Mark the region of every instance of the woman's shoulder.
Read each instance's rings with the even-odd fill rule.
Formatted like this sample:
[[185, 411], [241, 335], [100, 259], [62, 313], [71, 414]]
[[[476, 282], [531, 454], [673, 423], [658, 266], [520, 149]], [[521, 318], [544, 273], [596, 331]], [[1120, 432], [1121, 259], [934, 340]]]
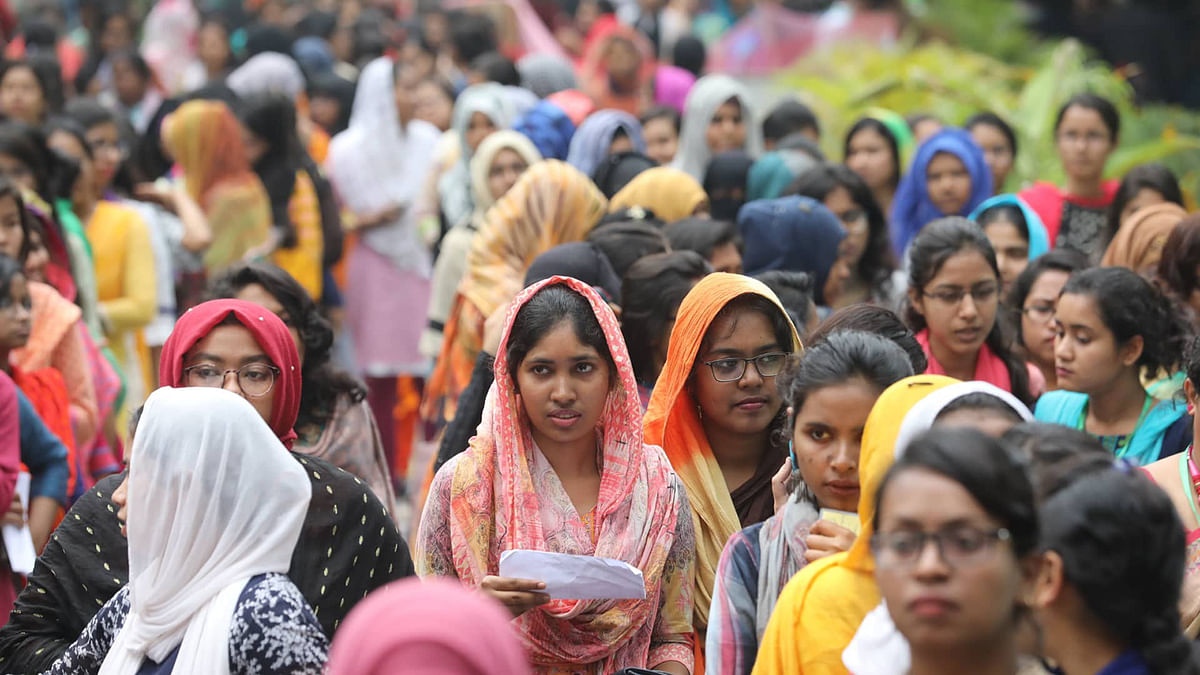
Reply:
[[1083, 409], [1087, 402], [1088, 398], [1086, 394], [1061, 390], [1044, 393], [1038, 400], [1034, 411], [1037, 421], [1063, 423], [1068, 422], [1073, 425], [1077, 420], [1068, 418], [1073, 415], [1077, 416]]
[[240, 596], [234, 614], [230, 635], [230, 654], [233, 673], [267, 673], [316, 674], [321, 672], [328, 648], [328, 642], [313, 611], [296, 585], [285, 574], [269, 573], [254, 577], [247, 583]]
[[264, 617], [278, 614], [292, 607], [307, 607], [307, 603], [301, 591], [287, 575], [282, 573], [266, 573], [252, 577], [246, 584], [239, 597], [236, 610], [237, 614]]

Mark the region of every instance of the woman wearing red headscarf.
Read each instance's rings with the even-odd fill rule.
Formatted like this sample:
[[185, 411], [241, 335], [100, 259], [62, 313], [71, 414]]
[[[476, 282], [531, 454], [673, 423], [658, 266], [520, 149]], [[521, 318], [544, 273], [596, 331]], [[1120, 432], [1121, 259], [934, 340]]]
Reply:
[[[110, 496], [124, 478], [123, 474], [102, 480], [76, 503], [44, 551], [18, 600], [13, 618], [0, 633], [0, 656], [7, 672], [40, 672], [48, 668], [69, 646], [98, 609], [128, 581], [128, 549]], [[414, 572], [407, 546], [384, 508], [365, 484], [322, 460], [295, 454], [312, 482], [312, 499], [288, 574], [314, 609], [326, 634], [330, 637], [348, 611], [372, 589]], [[292, 427], [299, 409], [301, 374], [296, 349], [286, 325], [260, 305], [237, 300], [216, 300], [199, 305], [185, 313], [164, 345], [159, 371], [161, 387], [219, 386], [245, 397], [288, 448], [296, 437]]]

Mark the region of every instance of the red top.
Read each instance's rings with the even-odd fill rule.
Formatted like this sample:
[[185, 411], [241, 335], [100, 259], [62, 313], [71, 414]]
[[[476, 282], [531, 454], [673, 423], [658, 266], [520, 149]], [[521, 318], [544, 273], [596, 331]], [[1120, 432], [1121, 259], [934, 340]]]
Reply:
[[1088, 199], [1068, 194], [1057, 186], [1048, 182], [1037, 182], [1031, 187], [1019, 192], [1018, 196], [1028, 204], [1040, 217], [1045, 227], [1051, 247], [1055, 246], [1062, 222], [1063, 206], [1066, 201], [1084, 208], [1103, 209], [1110, 205], [1119, 187], [1119, 180], [1109, 180], [1102, 183], [1103, 198], [1095, 199]]

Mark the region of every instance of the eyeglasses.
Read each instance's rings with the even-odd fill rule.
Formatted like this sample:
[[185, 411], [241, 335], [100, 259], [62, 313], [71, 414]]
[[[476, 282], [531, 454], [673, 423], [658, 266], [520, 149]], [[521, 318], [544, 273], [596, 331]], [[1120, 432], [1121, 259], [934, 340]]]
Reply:
[[235, 372], [239, 389], [246, 397], [257, 398], [264, 396], [270, 392], [280, 371], [278, 368], [266, 364], [254, 363], [235, 369], [223, 370], [211, 364], [200, 364], [184, 368], [187, 387], [223, 387], [227, 374]]
[[871, 540], [871, 547], [879, 565], [886, 567], [910, 567], [918, 561], [929, 543], [933, 542], [942, 561], [952, 567], [974, 564], [984, 559], [993, 549], [996, 542], [1012, 540], [1010, 532], [1003, 528], [988, 531], [968, 526], [960, 526], [932, 532], [914, 530], [875, 534]]
[[947, 306], [958, 306], [967, 295], [971, 296], [974, 302], [978, 304], [988, 302], [995, 298], [999, 291], [999, 286], [994, 283], [983, 284], [969, 290], [959, 289], [952, 289], [940, 290], [933, 293], [921, 293], [926, 297], [934, 299]]
[[761, 377], [774, 377], [780, 373], [788, 355], [782, 352], [771, 352], [750, 358], [725, 358], [704, 362], [711, 369], [714, 379], [718, 382], [729, 382], [738, 381], [744, 376], [747, 364], [754, 363], [756, 369]]
[[1052, 305], [1032, 305], [1022, 309], [1021, 312], [1032, 320], [1041, 323], [1047, 323], [1052, 319], [1055, 313], [1055, 307]]

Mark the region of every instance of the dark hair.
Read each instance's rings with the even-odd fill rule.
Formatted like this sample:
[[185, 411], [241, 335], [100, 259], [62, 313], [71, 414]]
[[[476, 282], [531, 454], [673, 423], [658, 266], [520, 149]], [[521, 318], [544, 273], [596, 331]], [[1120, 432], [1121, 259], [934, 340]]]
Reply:
[[[332, 99], [338, 102], [339, 108], [339, 116], [333, 128], [325, 130], [331, 134], [335, 134], [346, 129], [348, 125], [355, 91], [354, 83], [333, 72], [317, 74], [308, 81], [307, 93], [310, 99], [318, 97]], [[450, 90], [449, 97], [453, 101], [453, 92]]]
[[317, 37], [327, 40], [331, 38], [337, 29], [338, 19], [337, 15], [332, 12], [314, 10], [309, 12], [297, 22], [294, 29], [297, 37], [304, 37], [308, 36]]
[[[36, 184], [36, 191], [46, 201], [52, 203], [56, 196], [69, 196], [69, 192], [65, 195], [56, 195], [50, 191], [51, 184], [61, 182], [52, 179], [66, 168], [72, 168], [72, 163], [50, 152], [44, 135], [41, 130], [18, 121], [10, 120], [0, 123], [0, 154], [9, 155], [24, 164], [30, 171]], [[73, 177], [67, 184], [71, 186], [74, 182]], [[79, 169], [74, 167], [75, 173]]]
[[50, 118], [43, 127], [47, 140], [55, 133], [64, 133], [75, 139], [81, 146], [85, 156], [90, 159], [94, 156], [86, 137], [86, 129], [78, 122], [71, 117], [63, 116], [56, 116]]
[[1021, 208], [1012, 204], [998, 204], [988, 208], [979, 214], [974, 220], [986, 234], [987, 226], [999, 222], [1006, 222], [1014, 225], [1024, 240], [1028, 245], [1030, 238], [1028, 222]]
[[1111, 464], [1084, 474], [1049, 497], [1041, 507], [1041, 547], [1061, 556], [1065, 581], [1076, 591], [1093, 617], [1103, 626], [1103, 632], [1139, 652], [1152, 673], [1199, 673], [1191, 643], [1181, 632], [1178, 604], [1186, 566], [1186, 540], [1184, 527], [1170, 498], [1147, 477], [1132, 467], [1112, 468]]
[[1200, 390], [1200, 334], [1191, 340], [1184, 354], [1185, 368], [1185, 372], [1188, 379]]
[[777, 388], [786, 405], [797, 411], [803, 406], [808, 395], [812, 392], [829, 386], [841, 384], [858, 376], [881, 391], [898, 381], [914, 374], [905, 352], [892, 341], [882, 336], [859, 331], [840, 331], [827, 336], [821, 343], [811, 344], [800, 357], [793, 356], [777, 380]]
[[1112, 467], [1113, 457], [1096, 438], [1087, 433], [1064, 425], [1039, 422], [1023, 422], [1006, 431], [1002, 439], [1024, 454], [1030, 464], [1036, 499], [1040, 503], [1067, 484], [1074, 481], [1084, 471]]
[[[961, 252], [974, 251], [982, 255], [998, 281], [1000, 276], [995, 254], [988, 239], [977, 225], [964, 217], [952, 216], [934, 220], [923, 228], [911, 244], [909, 283], [910, 291], [922, 292], [950, 257]], [[1012, 393], [1027, 406], [1035, 399], [1030, 392], [1029, 375], [1023, 360], [1013, 353], [1006, 332], [1004, 314], [997, 311], [995, 322], [986, 339], [986, 344], [994, 354], [1003, 360], [1009, 373]], [[924, 317], [918, 313], [910, 300], [906, 300], [905, 318], [912, 330], [919, 332], [927, 327]]]
[[805, 272], [782, 270], [772, 270], [753, 276], [766, 285], [776, 294], [798, 334], [802, 336], [808, 332], [808, 316], [817, 310], [813, 298], [813, 283], [812, 276]]
[[[1033, 286], [1045, 272], [1058, 271], [1069, 275], [1089, 267], [1089, 263], [1085, 255], [1073, 249], [1060, 248], [1049, 251], [1030, 262], [1013, 283], [1006, 302], [1007, 308], [1013, 321], [1018, 325], [1026, 301]], [[1023, 341], [1023, 331], [1017, 330], [1015, 338], [1019, 346], [1026, 347]]]
[[1014, 423], [1022, 423], [1024, 419], [1017, 410], [1012, 407], [1009, 403], [994, 395], [986, 392], [975, 392], [956, 398], [940, 410], [935, 418], [935, 423], [944, 417], [957, 412], [966, 411], [986, 412], [999, 415], [1007, 418]]
[[1115, 142], [1119, 136], [1120, 126], [1120, 115], [1113, 103], [1107, 99], [1091, 93], [1081, 93], [1072, 97], [1059, 109], [1054, 126], [1054, 132], [1057, 133], [1068, 110], [1073, 107], [1079, 107], [1095, 111], [1099, 115], [1110, 134], [1110, 141]]
[[1194, 214], [1186, 217], [1177, 224], [1165, 242], [1157, 269], [1157, 279], [1179, 302], [1185, 302], [1200, 285], [1196, 272], [1200, 265], [1200, 214]]
[[97, 126], [108, 123], [117, 124], [118, 118], [114, 112], [94, 99], [88, 98], [75, 98], [66, 104], [63, 114], [74, 120], [87, 131]]
[[672, 61], [674, 65], [690, 72], [698, 78], [703, 74], [707, 59], [707, 51], [703, 42], [692, 35], [684, 35], [677, 40], [672, 51]]
[[1018, 150], [1018, 143], [1016, 134], [1012, 127], [1005, 120], [995, 113], [990, 111], [984, 111], [971, 116], [966, 121], [963, 126], [966, 131], [970, 132], [976, 127], [981, 125], [988, 126], [998, 129], [1004, 136], [1009, 145], [1013, 156], [1016, 157]]
[[517, 373], [524, 359], [546, 334], [563, 322], [570, 322], [578, 341], [596, 350], [608, 364], [613, 382], [617, 381], [615, 364], [603, 331], [590, 304], [584, 296], [563, 283], [556, 283], [542, 288], [525, 303], [516, 314], [509, 329], [506, 356], [514, 386], [517, 381]]
[[838, 310], [824, 320], [808, 335], [807, 343], [810, 348], [826, 339], [835, 332], [846, 331], [860, 331], [879, 335], [888, 339], [895, 343], [905, 352], [914, 373], [924, 373], [928, 366], [927, 356], [912, 332], [896, 313], [884, 307], [865, 303], [858, 303]]
[[636, 261], [651, 254], [668, 252], [671, 248], [666, 236], [660, 228], [650, 224], [635, 221], [609, 224], [598, 226], [589, 233], [587, 241], [597, 246], [608, 259], [618, 277], [624, 278], [625, 274]]
[[732, 222], [699, 218], [686, 218], [667, 225], [665, 231], [672, 250], [688, 250], [697, 252], [707, 260], [717, 248], [733, 242], [740, 252], [744, 246], [736, 225]]
[[514, 62], [498, 52], [492, 51], [478, 55], [470, 63], [470, 70], [477, 72], [489, 81], [498, 83], [502, 85], [519, 87], [521, 84], [520, 75]]
[[256, 22], [244, 27], [245, 36], [244, 53], [246, 60], [261, 53], [273, 52], [290, 56], [293, 39], [289, 31], [274, 25]]
[[877, 297], [883, 296], [897, 266], [890, 239], [886, 217], [870, 189], [861, 177], [843, 164], [824, 163], [809, 169], [796, 178], [785, 194], [795, 194], [812, 198], [822, 202], [838, 187], [844, 188], [853, 200], [865, 213], [869, 229], [868, 240], [863, 254], [858, 263], [856, 271], [859, 277], [867, 282]]
[[109, 62], [111, 66], [121, 62], [129, 64], [134, 70], [139, 77], [148, 82], [152, 80], [153, 76], [153, 72], [148, 64], [145, 60], [136, 50], [130, 49], [123, 49], [109, 56]]
[[1070, 294], [1085, 295], [1091, 297], [1105, 326], [1111, 331], [1118, 348], [1136, 336], [1143, 337], [1143, 349], [1136, 365], [1153, 373], [1163, 369], [1171, 369], [1179, 363], [1183, 349], [1191, 336], [1191, 328], [1168, 296], [1137, 274], [1124, 267], [1090, 268], [1072, 275], [1063, 289], [1063, 295]]
[[926, 121], [932, 121], [941, 123], [941, 119], [932, 113], [918, 112], [905, 116], [905, 121], [909, 128], [915, 133], [917, 126]]
[[697, 281], [712, 271], [706, 259], [694, 251], [673, 251], [646, 256], [633, 263], [625, 273], [622, 285], [622, 303], [621, 326], [635, 375], [643, 385], [653, 385], [658, 375], [654, 362], [654, 352], [668, 341], [675, 314], [684, 298]]
[[0, 309], [4, 308], [8, 306], [12, 280], [19, 275], [23, 277], [25, 273], [22, 265], [17, 261], [3, 253], [0, 253]]
[[790, 99], [781, 102], [769, 113], [762, 123], [762, 129], [763, 139], [767, 141], [778, 141], [791, 134], [805, 131], [811, 129], [819, 136], [821, 132], [819, 121], [810, 107], [795, 99]]
[[883, 122], [871, 117], [865, 117], [854, 123], [846, 134], [843, 150], [843, 158], [848, 159], [850, 152], [850, 145], [853, 138], [862, 131], [871, 130], [883, 137], [892, 154], [892, 164], [893, 172], [892, 187], [898, 186], [902, 173], [901, 156], [897, 139], [890, 129]]
[[915, 437], [883, 478], [876, 492], [876, 509], [873, 523], [875, 531], [879, 531], [886, 491], [897, 475], [913, 469], [932, 471], [962, 486], [989, 516], [999, 521], [1009, 533], [1013, 551], [1018, 559], [1034, 552], [1038, 546], [1039, 520], [1026, 461], [1006, 443], [969, 428], [934, 428]]
[[650, 121], [658, 119], [667, 119], [674, 127], [677, 135], [680, 133], [682, 120], [679, 111], [671, 107], [659, 105], [651, 108], [642, 114], [639, 121], [644, 128]]
[[498, 50], [496, 29], [491, 19], [485, 15], [464, 11], [452, 12], [448, 21], [449, 29], [449, 40], [461, 63], [470, 64], [480, 55]]
[[345, 396], [354, 404], [364, 400], [367, 392], [364, 386], [350, 375], [335, 368], [330, 360], [334, 337], [333, 329], [303, 287], [287, 272], [271, 264], [254, 262], [235, 265], [210, 282], [208, 292], [209, 298], [233, 298], [246, 286], [258, 284], [278, 301], [286, 315], [285, 324], [296, 328], [305, 350], [302, 372], [302, 385], [299, 412], [295, 426], [299, 432], [311, 427], [322, 428], [332, 419], [340, 397]]
[[254, 170], [262, 181], [270, 199], [273, 225], [282, 233], [281, 248], [294, 248], [297, 243], [297, 233], [289, 214], [289, 205], [295, 185], [297, 171], [302, 170], [304, 149], [297, 133], [295, 104], [287, 96], [277, 93], [260, 93], [248, 97], [237, 107], [238, 115], [248, 130], [264, 142], [268, 148], [265, 153], [254, 165]]
[[7, 178], [0, 176], [0, 200], [7, 198], [13, 199], [16, 205], [22, 232], [22, 244], [18, 252], [19, 262], [23, 264], [27, 258], [32, 248], [30, 233], [33, 226], [33, 218], [26, 210], [23, 196], [19, 188]]
[[49, 56], [31, 56], [22, 60], [8, 61], [0, 65], [0, 82], [10, 71], [20, 68], [26, 68], [31, 71], [38, 83], [45, 105], [45, 116], [52, 115], [61, 109], [65, 99], [61, 70], [56, 60]]
[[1129, 170], [1122, 179], [1118, 188], [1108, 209], [1104, 241], [1111, 241], [1120, 227], [1121, 213], [1132, 199], [1143, 189], [1150, 189], [1159, 193], [1168, 202], [1174, 203], [1182, 207], [1184, 203], [1183, 195], [1177, 178], [1171, 170], [1159, 163], [1149, 163], [1137, 166]]

